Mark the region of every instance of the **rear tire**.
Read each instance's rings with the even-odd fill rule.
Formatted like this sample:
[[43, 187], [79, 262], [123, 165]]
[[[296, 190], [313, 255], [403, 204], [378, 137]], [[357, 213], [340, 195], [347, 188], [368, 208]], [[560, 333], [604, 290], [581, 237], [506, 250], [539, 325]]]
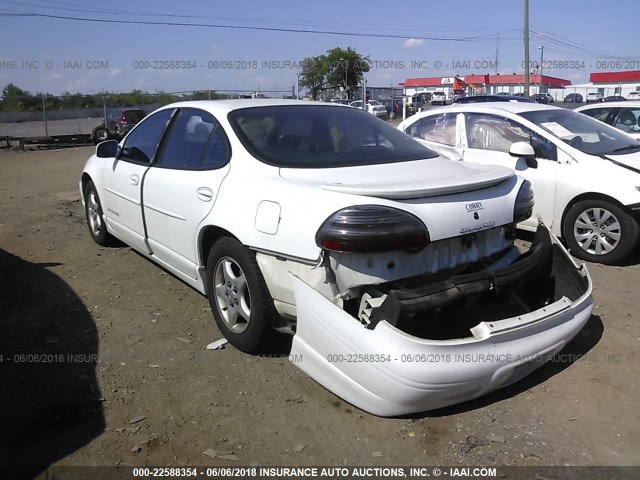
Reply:
[[92, 140], [95, 145], [102, 142], [110, 139], [110, 134], [108, 130], [103, 126], [99, 126], [95, 128], [94, 129], [92, 133]]
[[206, 273], [207, 277], [206, 288], [212, 312], [217, 325], [224, 337], [234, 346], [243, 352], [250, 353], [261, 350], [272, 336], [275, 314], [275, 310], [271, 296], [253, 253], [238, 241], [229, 237], [223, 237], [212, 246], [207, 261]]
[[104, 221], [102, 208], [100, 199], [93, 181], [89, 181], [85, 187], [85, 213], [89, 230], [93, 239], [98, 245], [106, 247], [111, 246], [115, 243], [115, 238], [108, 232]]
[[640, 235], [640, 228], [635, 218], [618, 206], [604, 200], [586, 200], [575, 203], [567, 212], [563, 226], [563, 237], [572, 254], [579, 259], [606, 264], [614, 264], [618, 263], [630, 255], [637, 246]]

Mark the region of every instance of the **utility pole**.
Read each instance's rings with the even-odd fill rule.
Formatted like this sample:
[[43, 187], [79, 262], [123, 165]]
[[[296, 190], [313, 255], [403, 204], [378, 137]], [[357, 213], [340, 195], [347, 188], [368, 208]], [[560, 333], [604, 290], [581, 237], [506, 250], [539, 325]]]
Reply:
[[41, 95], [42, 99], [42, 105], [44, 121], [45, 131], [45, 136], [48, 137], [48, 129], [46, 113], [45, 101], [45, 97], [44, 94]]
[[538, 93], [542, 93], [543, 77], [542, 79], [543, 63], [544, 46], [540, 46], [539, 49], [541, 50], [540, 63], [539, 70], [540, 80], [540, 84]]
[[529, 0], [524, 0], [524, 96], [527, 97], [529, 96], [530, 85], [529, 64], [530, 60], [529, 55]]
[[495, 73], [497, 76], [498, 72], [499, 52], [499, 32], [497, 32], [496, 40], [495, 57]]

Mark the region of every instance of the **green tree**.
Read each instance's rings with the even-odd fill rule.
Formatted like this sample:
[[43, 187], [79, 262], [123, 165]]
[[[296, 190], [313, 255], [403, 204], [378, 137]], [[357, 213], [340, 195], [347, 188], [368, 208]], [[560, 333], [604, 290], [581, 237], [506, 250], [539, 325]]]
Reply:
[[3, 88], [2, 95], [1, 109], [4, 111], [22, 111], [27, 109], [27, 105], [31, 103], [30, 101], [32, 96], [29, 92], [21, 89], [14, 84], [10, 83]]
[[302, 67], [299, 83], [300, 86], [308, 89], [313, 100], [316, 100], [319, 92], [324, 89], [328, 72], [328, 66], [325, 55], [320, 55], [318, 56], [305, 58], [301, 63]]
[[341, 87], [345, 89], [349, 99], [353, 98], [353, 94], [356, 90], [359, 84], [363, 74], [370, 70], [370, 62], [368, 57], [363, 57], [350, 47], [345, 50], [337, 47], [328, 51], [326, 58], [328, 65], [328, 71], [326, 79], [327, 86], [331, 88], [337, 88]]
[[302, 61], [302, 68], [299, 85], [310, 90], [312, 98], [316, 99], [320, 91], [335, 90], [342, 88], [346, 91], [348, 98], [353, 98], [353, 95], [361, 81], [363, 74], [370, 70], [370, 62], [368, 58], [358, 54], [356, 50], [348, 46], [347, 50], [337, 47], [330, 50], [325, 54], [306, 58]]

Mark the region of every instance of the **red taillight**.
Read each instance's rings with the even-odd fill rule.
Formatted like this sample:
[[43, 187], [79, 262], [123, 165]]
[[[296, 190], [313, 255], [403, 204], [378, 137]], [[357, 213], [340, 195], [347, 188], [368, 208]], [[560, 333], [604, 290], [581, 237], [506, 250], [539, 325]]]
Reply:
[[428, 230], [418, 218], [407, 212], [389, 207], [374, 205], [359, 205], [340, 210], [329, 217], [322, 225], [315, 236], [317, 245], [328, 250], [343, 252], [372, 252], [402, 250], [421, 250], [430, 240]]
[[121, 122], [124, 123], [128, 122], [127, 121], [126, 117], [124, 114], [121, 118]]

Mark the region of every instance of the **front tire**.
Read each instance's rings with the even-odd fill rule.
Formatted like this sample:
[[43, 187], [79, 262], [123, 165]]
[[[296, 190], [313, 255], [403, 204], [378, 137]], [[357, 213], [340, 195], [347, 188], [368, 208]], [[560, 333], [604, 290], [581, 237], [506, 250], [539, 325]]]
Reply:
[[108, 232], [104, 222], [102, 206], [95, 186], [93, 182], [89, 181], [85, 188], [85, 213], [89, 230], [93, 239], [98, 245], [107, 247], [114, 244], [114, 237]]
[[94, 144], [97, 145], [97, 144], [110, 139], [110, 135], [108, 130], [104, 127], [102, 126], [98, 126], [93, 130], [92, 135], [92, 139]]
[[253, 253], [236, 240], [229, 237], [223, 237], [212, 246], [207, 261], [207, 294], [215, 321], [222, 334], [233, 346], [246, 353], [252, 353], [262, 348], [273, 330], [275, 310], [272, 299]]
[[567, 212], [563, 226], [563, 236], [572, 254], [579, 259], [606, 264], [614, 264], [618, 263], [630, 255], [637, 245], [640, 234], [640, 229], [637, 222], [633, 217], [618, 206], [603, 200], [585, 200], [576, 203]]

